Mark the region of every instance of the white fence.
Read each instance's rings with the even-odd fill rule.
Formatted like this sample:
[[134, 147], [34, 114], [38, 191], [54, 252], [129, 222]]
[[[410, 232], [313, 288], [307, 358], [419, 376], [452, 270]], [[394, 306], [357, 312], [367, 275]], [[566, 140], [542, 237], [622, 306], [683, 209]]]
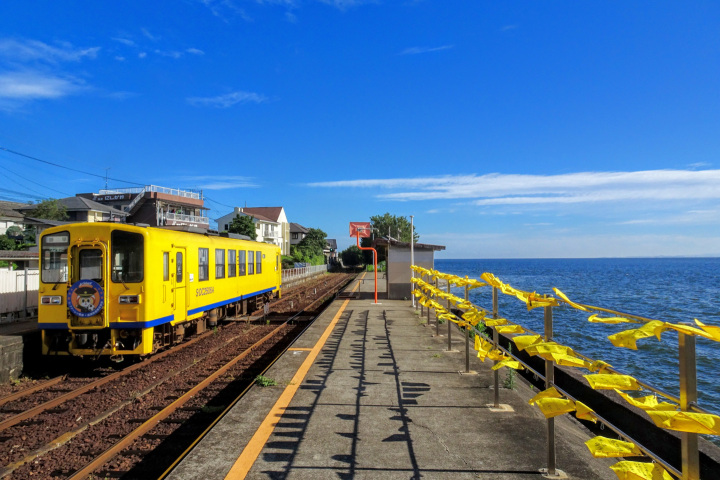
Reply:
[[27, 288], [26, 285], [26, 272], [23, 270], [9, 270], [4, 268], [0, 270], [0, 321], [11, 321], [22, 316], [23, 309], [26, 308], [30, 311], [36, 311], [38, 304], [39, 272], [36, 268], [27, 270]]
[[328, 272], [327, 271], [327, 265], [319, 265], [317, 266], [311, 266], [300, 268], [296, 268], [286, 269], [282, 270], [282, 283], [285, 284], [289, 283], [308, 277]]

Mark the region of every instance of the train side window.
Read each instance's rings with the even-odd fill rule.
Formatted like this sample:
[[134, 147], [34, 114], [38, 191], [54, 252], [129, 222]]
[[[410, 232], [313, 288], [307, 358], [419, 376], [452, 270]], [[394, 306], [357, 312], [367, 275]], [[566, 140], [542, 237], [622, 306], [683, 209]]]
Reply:
[[163, 252], [163, 281], [168, 281], [169, 279], [169, 252]]
[[239, 275], [241, 276], [245, 276], [246, 274], [246, 252], [243, 250], [239, 250], [238, 253]]
[[275, 271], [278, 271], [280, 260], [280, 259], [279, 255], [276, 255], [276, 260]]
[[116, 283], [139, 283], [143, 281], [144, 275], [144, 238], [142, 234], [129, 232], [121, 230], [114, 230], [111, 235], [111, 256], [112, 260], [111, 271], [111, 280]]
[[236, 251], [234, 250], [228, 250], [228, 278], [235, 277], [236, 275], [237, 264], [236, 263]]
[[215, 266], [216, 270], [215, 275], [216, 279], [225, 278], [225, 249], [215, 249]]
[[263, 256], [262, 252], [258, 251], [256, 254], [256, 271], [257, 275], [262, 273], [262, 256]]
[[248, 251], [248, 272], [249, 276], [254, 274], [255, 252], [253, 251]]
[[198, 248], [198, 281], [207, 281], [209, 278], [209, 248]]
[[177, 252], [176, 255], [176, 282], [178, 283], [182, 283], [183, 281], [183, 255], [181, 252]]

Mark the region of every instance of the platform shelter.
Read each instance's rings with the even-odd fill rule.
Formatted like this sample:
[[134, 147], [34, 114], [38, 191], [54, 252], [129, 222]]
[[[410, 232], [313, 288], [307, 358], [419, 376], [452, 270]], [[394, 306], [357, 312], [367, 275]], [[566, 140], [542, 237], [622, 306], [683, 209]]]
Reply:
[[[386, 289], [388, 293], [388, 299], [393, 300], [410, 299], [412, 287], [411, 278], [411, 244], [407, 242], [402, 242], [391, 237], [387, 238], [382, 237], [375, 240], [372, 245], [376, 248], [385, 250], [387, 262]], [[413, 245], [414, 264], [429, 269], [434, 269], [434, 252], [445, 250], [445, 246], [419, 243]]]

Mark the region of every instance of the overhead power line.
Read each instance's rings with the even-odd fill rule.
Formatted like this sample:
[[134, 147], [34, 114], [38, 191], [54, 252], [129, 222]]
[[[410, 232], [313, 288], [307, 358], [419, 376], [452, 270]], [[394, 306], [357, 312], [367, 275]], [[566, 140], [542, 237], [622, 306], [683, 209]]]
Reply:
[[145, 184], [124, 180], [115, 178], [107, 177], [104, 175], [90, 173], [86, 171], [73, 168], [58, 164], [35, 157], [0, 146], [0, 150], [19, 156], [50, 165], [67, 170], [98, 178], [111, 180], [124, 183], [140, 186], [144, 186]]

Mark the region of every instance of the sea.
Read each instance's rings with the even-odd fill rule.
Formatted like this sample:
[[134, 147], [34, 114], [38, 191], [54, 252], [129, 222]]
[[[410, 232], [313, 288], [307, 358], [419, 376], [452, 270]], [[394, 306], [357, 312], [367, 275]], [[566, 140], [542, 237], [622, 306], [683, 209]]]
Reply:
[[[685, 322], [694, 324], [694, 318], [708, 325], [720, 325], [720, 258], [603, 258], [599, 259], [465, 259], [461, 260], [439, 259], [435, 261], [435, 269], [441, 272], [478, 279], [483, 272], [489, 272], [516, 289], [555, 296], [552, 287], [558, 288], [572, 301], [673, 323]], [[634, 324], [607, 325], [587, 322], [589, 314], [565, 305], [553, 309], [554, 340], [594, 360], [605, 360], [618, 370], [675, 396], [679, 396], [678, 336], [673, 330], [664, 332], [660, 341], [654, 336], [637, 341], [638, 350], [614, 347], [607, 337], [619, 331], [638, 327]], [[720, 343], [696, 336], [696, 360], [699, 398], [698, 405], [720, 416]], [[512, 296], [499, 294], [499, 316], [538, 332], [543, 333], [543, 308], [528, 311], [526, 305]], [[492, 304], [491, 289], [486, 287], [470, 290], [470, 301], [491, 311]], [[464, 297], [464, 288], [452, 287], [453, 294]], [[716, 444], [720, 437], [708, 437]]]

